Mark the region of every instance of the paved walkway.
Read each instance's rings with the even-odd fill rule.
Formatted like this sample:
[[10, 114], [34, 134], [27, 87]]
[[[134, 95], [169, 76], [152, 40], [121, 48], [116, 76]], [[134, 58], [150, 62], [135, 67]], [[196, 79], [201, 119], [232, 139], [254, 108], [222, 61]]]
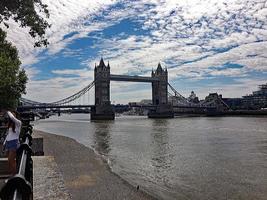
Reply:
[[33, 163], [34, 167], [33, 176], [34, 177], [33, 182], [34, 187], [33, 188], [33, 199], [36, 200], [45, 200], [43, 199], [52, 200], [70, 200], [71, 198], [70, 194], [69, 194], [64, 185], [64, 182], [61, 174], [58, 169], [57, 165], [55, 162], [54, 157], [50, 156], [42, 156], [38, 157], [34, 156], [33, 159]]
[[111, 172], [106, 163], [90, 149], [72, 139], [66, 137], [35, 131], [35, 134], [42, 136], [44, 139], [44, 149], [45, 155], [49, 155], [53, 156], [63, 177], [66, 188], [70, 193], [73, 199], [78, 200], [91, 200], [95, 199], [100, 200], [138, 200], [149, 200], [154, 198], [132, 186], [115, 174]]

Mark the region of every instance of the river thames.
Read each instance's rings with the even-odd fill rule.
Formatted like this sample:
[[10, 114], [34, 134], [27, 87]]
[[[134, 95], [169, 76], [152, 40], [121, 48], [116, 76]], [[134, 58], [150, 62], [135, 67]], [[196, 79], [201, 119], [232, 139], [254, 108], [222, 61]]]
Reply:
[[105, 158], [114, 172], [135, 186], [139, 185], [141, 189], [160, 199], [198, 199], [202, 200], [213, 199], [242, 199], [246, 200], [253, 199], [266, 199], [267, 195], [267, 117], [179, 117], [172, 119], [151, 119], [141, 116], [125, 116], [117, 117], [115, 121], [90, 122], [88, 114], [72, 114], [53, 117], [35, 122], [35, 129], [47, 132], [70, 137], [93, 149]]

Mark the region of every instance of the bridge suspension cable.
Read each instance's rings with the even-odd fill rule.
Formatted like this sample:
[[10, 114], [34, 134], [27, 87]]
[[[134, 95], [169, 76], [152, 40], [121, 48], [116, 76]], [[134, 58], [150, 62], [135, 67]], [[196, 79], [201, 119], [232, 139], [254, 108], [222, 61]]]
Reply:
[[93, 80], [90, 84], [78, 92], [66, 98], [62, 99], [61, 100], [50, 103], [51, 104], [57, 105], [61, 105], [69, 103], [77, 99], [83, 95], [87, 92], [93, 87], [95, 82]]
[[169, 82], [168, 85], [173, 92], [174, 92], [175, 96], [180, 98], [181, 99], [185, 101], [189, 101], [187, 99], [178, 92], [177, 91]]
[[227, 109], [230, 109], [230, 107], [224, 102], [222, 98], [218, 97], [219, 98], [208, 100], [210, 99], [206, 99], [203, 101], [198, 102], [200, 103], [195, 103], [191, 102], [186, 98], [181, 95], [169, 82], [168, 85], [174, 94], [174, 95], [169, 92], [168, 93], [169, 97], [174, 97], [175, 99], [176, 104], [184, 106], [201, 107], [215, 107], [221, 105]]
[[190, 105], [193, 103], [189, 102], [189, 100], [183, 96], [169, 83], [168, 84], [168, 85], [171, 90], [174, 94], [174, 95], [169, 92], [168, 93], [169, 96], [171, 97], [175, 97], [175, 98], [178, 102], [179, 104], [186, 105]]
[[[81, 90], [72, 95], [68, 97], [54, 102], [48, 103], [43, 103], [23, 98], [20, 99], [21, 103], [26, 105], [27, 106], [28, 105], [36, 107], [53, 106], [63, 106], [70, 105], [70, 103], [75, 102], [80, 105], [81, 105], [81, 100], [83, 100], [79, 97], [85, 97], [85, 98], [82, 99], [85, 100], [86, 97], [86, 92], [88, 95], [88, 102], [89, 104], [89, 92], [91, 88], [95, 85], [95, 81], [92, 81], [92, 82]], [[174, 94], [174, 96], [172, 93], [168, 92], [168, 96], [173, 98], [172, 99], [173, 103], [177, 106], [202, 107], [204, 106], [209, 107], [213, 107], [220, 104], [229, 109], [229, 107], [221, 98], [213, 99], [206, 99], [197, 103], [190, 102], [190, 100], [181, 95], [169, 82], [168, 85], [170, 89]]]
[[20, 103], [21, 102], [27, 105], [38, 105], [43, 103], [35, 101], [34, 101], [24, 98], [21, 97], [20, 99]]
[[95, 82], [93, 80], [91, 83], [81, 90], [72, 95], [68, 97], [54, 102], [48, 103], [43, 103], [35, 101], [30, 100], [23, 98], [20, 99], [22, 103], [33, 105], [37, 105], [35, 106], [42, 105], [58, 105], [58, 106], [67, 104], [68, 103], [72, 102], [76, 100], [81, 97], [81, 96], [85, 94], [94, 86]]

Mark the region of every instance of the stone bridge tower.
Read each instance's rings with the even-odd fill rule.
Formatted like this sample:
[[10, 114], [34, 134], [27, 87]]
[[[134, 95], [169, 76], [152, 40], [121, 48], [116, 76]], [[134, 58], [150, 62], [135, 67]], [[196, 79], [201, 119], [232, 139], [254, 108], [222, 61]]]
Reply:
[[160, 63], [159, 62], [157, 69], [151, 73], [152, 78], [156, 78], [159, 80], [157, 81], [153, 81], [152, 84], [152, 104], [156, 106], [155, 110], [149, 112], [148, 117], [153, 118], [170, 118], [174, 116], [173, 110], [172, 106], [168, 103], [168, 73], [167, 69], [162, 69], [162, 67]]
[[167, 69], [163, 70], [160, 63], [159, 62], [157, 69], [151, 73], [152, 78], [157, 78], [160, 80], [158, 81], [152, 82], [152, 99], [153, 105], [157, 105], [166, 104], [168, 103], [168, 96], [167, 92], [168, 82], [168, 73]]
[[110, 98], [110, 68], [109, 64], [106, 66], [102, 58], [101, 58], [100, 62], [98, 66], [95, 66], [94, 72], [95, 88], [95, 106], [96, 107], [92, 108], [91, 117], [92, 120], [99, 119], [104, 119], [108, 120], [109, 119], [113, 120], [114, 118], [114, 112], [111, 105]]

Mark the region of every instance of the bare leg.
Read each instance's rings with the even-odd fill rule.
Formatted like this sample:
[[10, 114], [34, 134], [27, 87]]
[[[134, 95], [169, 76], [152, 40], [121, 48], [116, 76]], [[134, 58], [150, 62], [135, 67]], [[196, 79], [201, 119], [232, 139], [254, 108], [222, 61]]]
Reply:
[[8, 153], [8, 165], [9, 173], [13, 175], [16, 174], [16, 150], [10, 150]]

